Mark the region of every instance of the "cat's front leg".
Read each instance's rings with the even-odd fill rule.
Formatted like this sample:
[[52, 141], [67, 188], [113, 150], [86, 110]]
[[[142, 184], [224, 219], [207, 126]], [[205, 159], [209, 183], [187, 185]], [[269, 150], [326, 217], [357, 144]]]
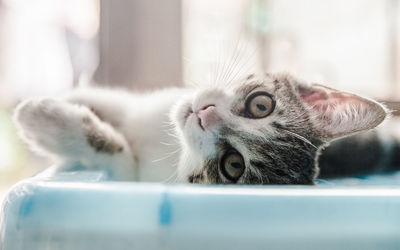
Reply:
[[111, 178], [117, 180], [135, 180], [135, 164], [130, 147], [123, 135], [118, 132], [110, 125], [102, 121], [91, 111], [87, 107], [69, 103], [59, 100], [49, 98], [28, 100], [20, 104], [15, 110], [14, 119], [20, 135], [27, 143], [34, 150], [57, 159], [65, 163], [78, 162], [89, 169], [98, 169], [105, 170], [111, 174]]

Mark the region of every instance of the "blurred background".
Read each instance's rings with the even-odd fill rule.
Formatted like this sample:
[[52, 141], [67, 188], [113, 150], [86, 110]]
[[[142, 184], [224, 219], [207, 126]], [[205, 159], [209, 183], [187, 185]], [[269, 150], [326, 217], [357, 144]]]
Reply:
[[10, 185], [21, 179], [30, 176], [51, 164], [47, 159], [32, 155], [19, 140], [11, 121], [12, 110], [19, 101], [27, 97], [62, 94], [75, 87], [89, 84], [118, 87], [140, 91], [164, 87], [209, 83], [217, 80], [231, 80], [256, 69], [270, 72], [287, 71], [307, 80], [358, 93], [383, 101], [393, 109], [399, 109], [400, 93], [400, 6], [399, 0], [337, 0], [333, 1], [299, 0], [112, 0], [0, 0], [0, 197]]

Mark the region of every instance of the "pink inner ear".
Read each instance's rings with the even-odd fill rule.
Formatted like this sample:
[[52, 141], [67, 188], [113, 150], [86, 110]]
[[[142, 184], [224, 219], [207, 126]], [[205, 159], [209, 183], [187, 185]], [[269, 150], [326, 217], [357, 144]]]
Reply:
[[302, 87], [298, 90], [302, 100], [308, 104], [315, 111], [316, 115], [314, 119], [317, 123], [316, 125], [324, 132], [326, 136], [332, 138], [341, 136], [363, 130], [372, 128], [378, 125], [384, 118], [386, 114], [384, 109], [378, 104], [373, 101], [363, 98], [353, 94], [343, 92], [317, 84], [315, 84], [310, 87]]
[[346, 93], [318, 84], [314, 84], [312, 89], [305, 89], [300, 91], [301, 98], [315, 110], [325, 112], [329, 108], [339, 108], [340, 104], [346, 105], [350, 104], [354, 106], [360, 105], [363, 99], [355, 95], [350, 94]]
[[319, 101], [320, 103], [327, 100], [329, 98], [326, 92], [316, 90], [308, 89], [310, 90], [305, 90], [300, 92], [300, 95], [301, 97], [305, 102], [311, 106], [315, 107]]

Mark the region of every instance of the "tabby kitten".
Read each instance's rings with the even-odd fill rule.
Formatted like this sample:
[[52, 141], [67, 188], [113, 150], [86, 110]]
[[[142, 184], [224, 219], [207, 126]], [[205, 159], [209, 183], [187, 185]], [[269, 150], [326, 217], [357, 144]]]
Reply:
[[[15, 122], [22, 138], [36, 151], [52, 157], [60, 163], [49, 172], [70, 171], [78, 165], [88, 169], [105, 170], [113, 180], [162, 181], [176, 175], [175, 181], [197, 183], [281, 184], [313, 184], [319, 172], [318, 159], [321, 149], [332, 140], [376, 127], [387, 117], [387, 111], [384, 106], [372, 100], [326, 87], [318, 84], [309, 84], [286, 74], [252, 75], [233, 84], [201, 88], [177, 88], [161, 90], [146, 94], [138, 94], [106, 89], [78, 89], [59, 99], [46, 98], [23, 101], [15, 110]], [[173, 131], [167, 127], [172, 123]]]

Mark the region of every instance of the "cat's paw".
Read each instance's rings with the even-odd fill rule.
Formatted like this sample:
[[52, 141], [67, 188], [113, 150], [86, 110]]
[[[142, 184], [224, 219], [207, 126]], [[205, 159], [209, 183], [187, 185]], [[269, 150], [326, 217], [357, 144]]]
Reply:
[[60, 109], [58, 101], [50, 98], [43, 99], [33, 99], [25, 101], [18, 105], [15, 111], [14, 115], [14, 119], [15, 123], [25, 130], [36, 130], [40, 129], [41, 130], [46, 129], [50, 124], [52, 125], [55, 123], [61, 124], [59, 115]]
[[77, 118], [76, 110], [69, 104], [55, 99], [47, 98], [42, 99], [33, 99], [25, 101], [18, 105], [14, 114], [14, 121], [18, 129], [20, 136], [28, 142], [34, 142], [35, 144], [39, 144], [46, 147], [55, 147], [63, 137], [64, 138], [74, 133], [70, 130], [76, 128], [75, 124], [74, 124]]

